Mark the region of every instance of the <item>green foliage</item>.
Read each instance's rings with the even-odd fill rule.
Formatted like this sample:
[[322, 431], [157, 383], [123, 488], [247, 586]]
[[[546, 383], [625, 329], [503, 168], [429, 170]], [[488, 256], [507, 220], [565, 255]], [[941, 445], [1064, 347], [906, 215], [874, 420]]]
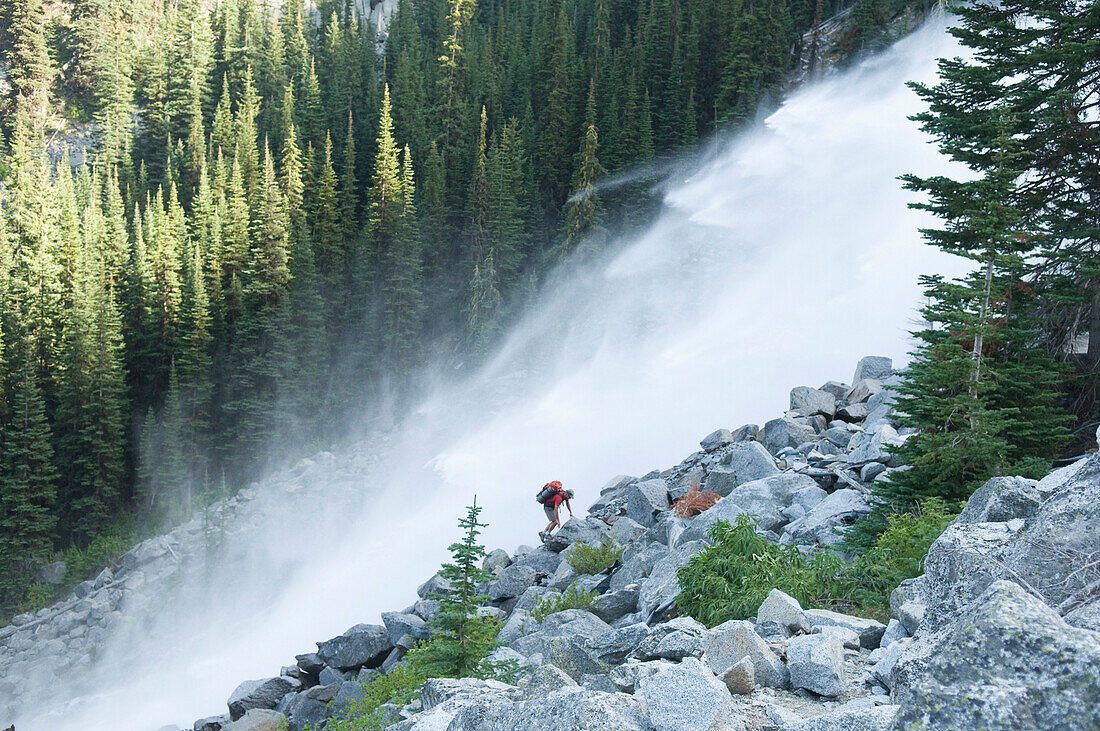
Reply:
[[531, 615], [536, 621], [541, 622], [549, 615], [570, 609], [582, 609], [591, 611], [597, 597], [597, 593], [578, 590], [575, 586], [570, 586], [565, 592], [549, 596], [540, 600], [531, 611]]
[[956, 516], [940, 498], [930, 498], [912, 512], [890, 514], [886, 518], [886, 525], [871, 549], [860, 555], [858, 559], [844, 568], [845, 583], [842, 600], [859, 608], [861, 616], [871, 616], [885, 621], [889, 616], [889, 595], [903, 580], [917, 576], [923, 571], [923, 562], [929, 547]]
[[831, 554], [822, 551], [808, 558], [795, 547], [773, 544], [758, 533], [752, 517], [740, 514], [733, 525], [725, 521], [716, 522], [707, 533], [712, 544], [694, 556], [678, 573], [681, 591], [677, 598], [679, 608], [710, 628], [731, 619], [751, 618], [772, 588], [778, 588], [798, 600], [805, 606], [820, 604], [836, 591], [843, 563]]
[[621, 559], [625, 547], [618, 544], [610, 538], [605, 538], [601, 545], [595, 546], [579, 541], [573, 544], [568, 551], [566, 559], [571, 568], [579, 575], [593, 575], [601, 573], [608, 569]]
[[67, 549], [61, 557], [66, 564], [65, 585], [74, 585], [91, 577], [132, 548], [138, 539], [133, 530], [125, 525], [111, 527], [98, 535], [84, 549], [74, 546]]
[[380, 731], [386, 726], [381, 705], [391, 703], [403, 706], [414, 699], [427, 676], [423, 675], [415, 663], [403, 662], [387, 673], [363, 684], [365, 694], [364, 698], [353, 703], [337, 716], [328, 721], [325, 728], [334, 731]]

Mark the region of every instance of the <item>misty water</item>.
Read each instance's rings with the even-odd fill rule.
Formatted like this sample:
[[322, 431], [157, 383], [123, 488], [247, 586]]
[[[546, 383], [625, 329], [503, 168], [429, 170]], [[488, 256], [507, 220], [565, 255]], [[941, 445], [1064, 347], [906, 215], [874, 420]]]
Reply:
[[285, 491], [273, 489], [264, 511], [250, 513], [251, 529], [220, 547], [214, 563], [174, 584], [153, 617], [141, 616], [141, 602], [100, 654], [90, 676], [50, 683], [48, 704], [37, 700], [16, 723], [20, 731], [147, 731], [225, 712], [225, 700], [239, 681], [275, 675], [299, 653], [359, 622], [378, 622], [380, 611], [401, 610], [415, 600], [415, 588], [435, 571], [457, 533], [456, 520], [476, 492], [489, 548], [533, 543], [545, 520], [532, 495], [546, 481], [557, 478], [577, 493], [574, 507], [583, 511], [610, 477], [676, 465], [709, 430], [776, 418], [785, 410], [790, 387], [850, 379], [857, 358], [872, 353], [904, 361], [920, 302], [919, 273], [958, 273], [961, 264], [921, 243], [918, 229], [931, 221], [906, 207], [913, 196], [901, 190], [896, 175], [945, 171], [948, 165], [908, 117], [921, 107], [906, 81], [933, 79], [936, 58], [958, 52], [938, 19], [883, 54], [796, 92], [756, 129], [711, 145], [691, 172], [674, 174], [664, 187], [664, 210], [646, 232], [615, 243], [612, 254], [582, 266], [567, 266], [553, 276], [486, 363], [473, 372], [452, 366], [434, 371], [425, 397], [388, 437], [351, 445], [333, 461], [332, 490], [369, 497], [354, 511], [342, 497], [280, 510]]

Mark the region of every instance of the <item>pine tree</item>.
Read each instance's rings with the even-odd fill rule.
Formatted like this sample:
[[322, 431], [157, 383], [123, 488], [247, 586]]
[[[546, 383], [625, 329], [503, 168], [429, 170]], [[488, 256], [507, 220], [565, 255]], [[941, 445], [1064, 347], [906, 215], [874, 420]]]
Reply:
[[603, 211], [602, 204], [594, 186], [604, 172], [597, 155], [599, 141], [595, 121], [594, 82], [590, 85], [588, 107], [585, 124], [585, 134], [577, 154], [573, 193], [567, 204], [564, 237], [561, 248], [561, 256], [566, 256], [583, 245], [588, 250], [597, 250], [602, 247], [602, 237], [606, 234], [599, 222]]
[[440, 605], [440, 613], [429, 623], [435, 630], [432, 642], [415, 654], [414, 662], [426, 677], [455, 677], [484, 676], [492, 671], [483, 660], [497, 645], [495, 638], [499, 630], [499, 621], [477, 614], [478, 607], [487, 603], [488, 597], [477, 593], [477, 585], [491, 580], [491, 575], [481, 568], [481, 561], [486, 555], [485, 548], [478, 542], [479, 530], [487, 525], [477, 521], [482, 509], [477, 505], [475, 496], [473, 504], [467, 508], [467, 515], [459, 521], [459, 526], [464, 532], [462, 540], [449, 546], [453, 562], [444, 564], [438, 575], [449, 584], [447, 592], [431, 595]]
[[44, 128], [49, 111], [49, 89], [54, 73], [50, 63], [45, 37], [45, 19], [42, 0], [12, 0], [11, 22], [10, 33], [14, 44], [5, 54], [10, 65], [8, 76], [15, 95], [17, 109], [25, 113], [26, 123], [39, 132]]

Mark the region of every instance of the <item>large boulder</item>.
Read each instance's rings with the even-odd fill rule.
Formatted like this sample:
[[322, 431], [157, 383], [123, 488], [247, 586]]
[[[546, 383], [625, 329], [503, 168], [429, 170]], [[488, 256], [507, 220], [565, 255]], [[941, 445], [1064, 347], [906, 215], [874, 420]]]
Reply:
[[656, 563], [669, 554], [670, 550], [667, 546], [659, 543], [653, 543], [646, 545], [629, 546], [623, 555], [623, 565], [613, 574], [609, 589], [614, 592], [622, 590], [631, 585], [639, 585], [642, 580], [649, 575]]
[[784, 627], [791, 632], [799, 632], [808, 633], [811, 627], [810, 622], [797, 600], [782, 591], [773, 588], [760, 606], [757, 613], [757, 622], [761, 624], [768, 622], [774, 622]]
[[520, 596], [537, 581], [538, 573], [532, 566], [516, 563], [503, 570], [494, 581], [490, 582], [487, 591], [490, 600], [499, 601]]
[[788, 668], [779, 659], [764, 640], [756, 633], [751, 622], [739, 620], [731, 620], [708, 631], [704, 644], [704, 659], [715, 674], [722, 674], [733, 665], [745, 657], [749, 657], [753, 664], [756, 683], [769, 687], [782, 689], [788, 687], [790, 679]]
[[264, 679], [245, 681], [238, 685], [228, 699], [228, 706], [231, 719], [235, 721], [239, 719], [252, 709], [274, 709], [282, 698], [288, 693], [297, 691], [302, 685], [297, 679], [283, 676]]
[[890, 453], [890, 448], [901, 445], [904, 440], [890, 424], [880, 424], [873, 429], [855, 438], [850, 446], [852, 450], [847, 456], [847, 461], [855, 465], [876, 462], [896, 466], [896, 456]]
[[852, 383], [856, 384], [865, 379], [874, 379], [882, 381], [890, 377], [893, 372], [892, 359], [881, 356], [867, 356], [860, 359], [857, 365], [853, 376]]
[[[449, 728], [461, 731], [573, 731], [577, 729], [614, 729], [618, 731], [647, 731], [651, 728], [643, 701], [630, 695], [595, 691], [575, 686], [568, 686], [539, 698], [520, 701], [510, 701], [503, 697], [479, 699], [470, 703], [455, 713]], [[430, 727], [444, 731], [448, 725]], [[428, 726], [408, 726], [417, 731]]]
[[1100, 660], [1100, 634], [1068, 626], [1056, 612], [1014, 582], [996, 580], [957, 621], [931, 655], [923, 672], [905, 693], [897, 723], [898, 729], [945, 728], [1017, 729], [1034, 728], [1071, 731], [1077, 729], [1100, 728], [1100, 681], [1096, 678]]
[[609, 526], [601, 520], [590, 518], [584, 519], [576, 517], [572, 517], [556, 532], [551, 535], [544, 545], [551, 550], [560, 552], [577, 542], [581, 542], [591, 545], [600, 545], [609, 534]]
[[543, 653], [544, 659], [564, 672], [575, 681], [579, 682], [585, 675], [605, 675], [611, 671], [611, 665], [600, 661], [586, 647], [587, 637], [570, 635], [549, 638], [545, 643]]
[[806, 386], [800, 386], [793, 389], [790, 393], [790, 410], [799, 416], [811, 416], [819, 414], [831, 419], [836, 413], [836, 398], [833, 394]]
[[812, 627], [825, 627], [836, 626], [850, 630], [858, 636], [860, 645], [864, 649], [878, 648], [887, 626], [874, 619], [857, 617], [828, 610], [816, 609], [809, 609], [805, 614]]
[[830, 546], [840, 542], [844, 537], [836, 532], [851, 525], [859, 518], [871, 512], [871, 507], [861, 493], [851, 488], [845, 488], [834, 492], [817, 504], [804, 516], [788, 525], [785, 530], [797, 542], [813, 541], [824, 546]]
[[417, 615], [397, 612], [383, 612], [381, 616], [391, 641], [396, 645], [401, 638], [407, 636], [414, 640], [426, 640], [429, 636], [429, 632], [424, 620]]
[[733, 442], [733, 436], [729, 429], [722, 428], [715, 431], [705, 437], [700, 442], [700, 446], [707, 452], [712, 452]]
[[830, 634], [811, 634], [792, 637], [788, 642], [787, 651], [787, 665], [792, 686], [806, 689], [823, 696], [836, 697], [843, 695], [846, 690], [846, 681], [844, 659], [844, 649], [840, 640]]
[[705, 488], [723, 497], [730, 494], [733, 489], [742, 484], [774, 475], [779, 474], [774, 458], [762, 444], [753, 440], [732, 445], [727, 451], [723, 459], [723, 464], [711, 467], [705, 482]]
[[597, 617], [610, 624], [636, 611], [639, 592], [639, 588], [635, 586], [631, 588], [605, 593], [596, 598], [592, 611]]
[[602, 662], [610, 664], [619, 664], [629, 655], [634, 652], [639, 645], [649, 637], [650, 631], [648, 625], [641, 623], [637, 623], [609, 631], [585, 641], [585, 646], [596, 659]]
[[1038, 512], [1044, 496], [1038, 490], [1038, 481], [1019, 477], [993, 477], [973, 493], [967, 501], [966, 506], [957, 519], [959, 523], [971, 523], [1002, 522], [1018, 518], [1028, 521]]
[[667, 510], [669, 506], [667, 490], [667, 484], [664, 479], [657, 478], [636, 483], [627, 488], [625, 495], [626, 501], [625, 509], [627, 516], [644, 526], [651, 527], [656, 523], [655, 516], [657, 512]]
[[770, 453], [775, 454], [784, 449], [797, 447], [807, 442], [813, 441], [817, 435], [813, 427], [796, 421], [792, 418], [785, 417], [769, 421], [764, 426], [760, 440]]
[[743, 728], [744, 724], [734, 713], [730, 692], [708, 667], [698, 659], [689, 657], [679, 663], [661, 667], [657, 672], [640, 678], [635, 693], [646, 701], [649, 712], [649, 721], [655, 731], [683, 731], [687, 729], [714, 730]]
[[782, 725], [782, 731], [888, 731], [893, 728], [898, 709], [897, 705], [862, 705], [854, 707], [846, 704], [839, 708], [811, 718], [800, 720]]
[[701, 541], [692, 541], [681, 545], [655, 563], [649, 575], [641, 581], [638, 605], [640, 613], [647, 616], [680, 593], [680, 587], [677, 577], [678, 570], [687, 565], [692, 555], [704, 548], [705, 544]]
[[385, 627], [375, 625], [357, 624], [338, 637], [317, 644], [318, 654], [327, 665], [343, 671], [357, 669], [361, 667], [379, 667], [394, 646]]
[[552, 576], [561, 564], [562, 559], [560, 554], [542, 545], [517, 557], [513, 562], [512, 566], [527, 566], [533, 568], [539, 575]]

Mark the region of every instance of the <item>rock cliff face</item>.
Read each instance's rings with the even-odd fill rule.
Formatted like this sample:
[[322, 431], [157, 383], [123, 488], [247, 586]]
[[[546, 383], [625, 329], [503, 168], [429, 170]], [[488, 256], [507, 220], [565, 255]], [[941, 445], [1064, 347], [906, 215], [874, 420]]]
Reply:
[[[504, 624], [494, 659], [515, 659], [526, 667], [516, 685], [476, 680], [429, 679], [417, 702], [384, 708], [390, 728], [406, 730], [621, 729], [685, 729], [1100, 728], [1100, 456], [1093, 455], [1038, 481], [998, 477], [982, 487], [929, 551], [924, 575], [904, 583], [892, 594], [890, 624], [801, 606], [782, 591], [772, 590], [753, 618], [708, 629], [690, 617], [675, 615], [676, 571], [707, 545], [706, 529], [717, 520], [751, 514], [763, 535], [778, 543], [829, 547], [847, 527], [869, 511], [870, 484], [897, 467], [885, 448], [908, 437], [893, 421], [890, 363], [871, 357], [859, 362], [853, 383], [794, 388], [788, 413], [764, 425], [718, 430], [701, 440], [702, 449], [666, 471], [609, 480], [584, 518], [572, 518], [543, 546], [491, 551], [483, 566], [495, 577], [483, 588]], [[364, 694], [363, 684], [394, 668], [414, 643], [429, 636], [428, 624], [439, 607], [428, 596], [447, 587], [437, 575], [421, 584], [414, 602], [400, 611], [382, 613], [382, 624], [360, 624], [298, 656], [275, 676], [242, 682], [228, 697], [225, 714], [193, 722], [194, 731], [321, 728]], [[91, 652], [110, 626], [114, 601], [130, 601], [186, 563], [186, 527], [136, 548], [117, 568], [80, 587], [68, 601], [0, 631], [0, 660], [24, 671], [55, 650], [64, 659]], [[577, 575], [564, 558], [576, 542], [597, 543], [607, 536], [626, 546], [620, 563], [598, 575]], [[535, 605], [572, 585], [599, 595], [592, 610], [570, 609], [535, 620]], [[697, 483], [722, 498], [694, 519], [677, 518], [669, 506]], [[4, 673], [0, 690], [18, 689], [23, 674]]]

